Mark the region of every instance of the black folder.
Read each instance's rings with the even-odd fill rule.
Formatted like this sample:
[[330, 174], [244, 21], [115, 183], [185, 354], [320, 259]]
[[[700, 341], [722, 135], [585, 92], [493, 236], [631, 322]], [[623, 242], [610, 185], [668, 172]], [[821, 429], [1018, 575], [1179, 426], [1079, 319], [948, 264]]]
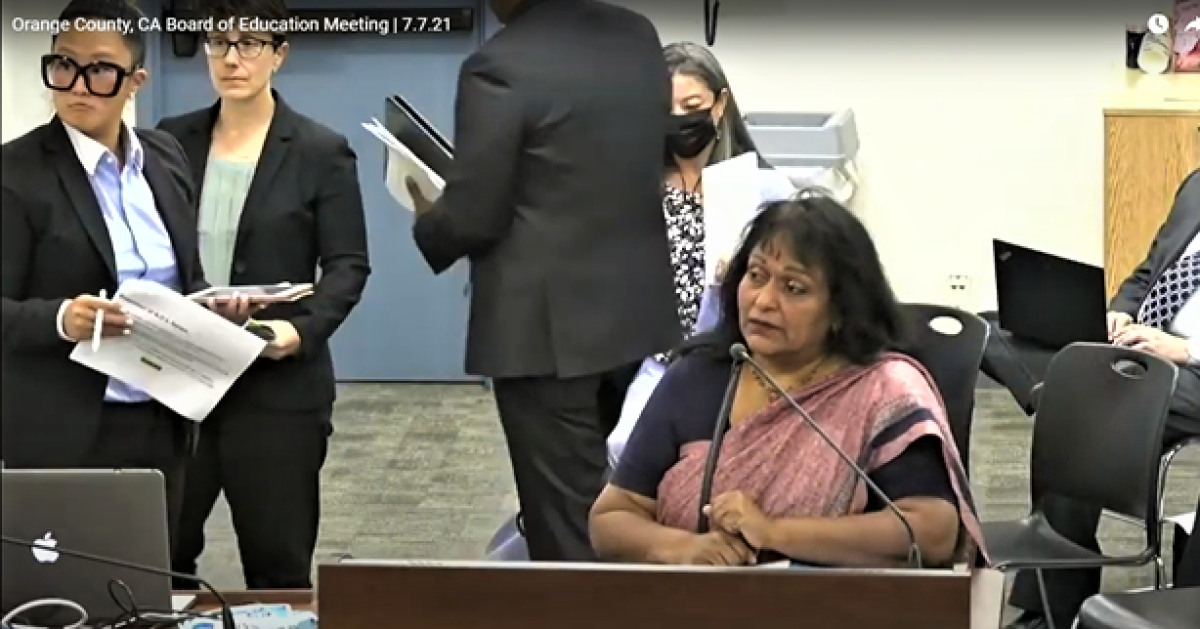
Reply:
[[445, 181], [453, 160], [453, 147], [421, 113], [401, 96], [394, 95], [386, 99], [383, 125], [392, 135], [409, 149], [412, 153], [435, 173]]

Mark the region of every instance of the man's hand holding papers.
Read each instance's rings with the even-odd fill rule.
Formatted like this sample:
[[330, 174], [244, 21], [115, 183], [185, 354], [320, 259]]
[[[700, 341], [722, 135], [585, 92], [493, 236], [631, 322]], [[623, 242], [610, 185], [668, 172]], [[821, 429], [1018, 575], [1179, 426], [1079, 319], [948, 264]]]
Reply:
[[89, 340], [78, 343], [71, 355], [72, 360], [143, 391], [177, 413], [195, 421], [203, 421], [236, 380], [262, 353], [266, 342], [218, 314], [159, 284], [140, 280], [131, 280], [123, 283], [113, 300], [130, 319], [129, 332], [94, 345]]
[[444, 187], [444, 180], [428, 166], [415, 156], [413, 152], [388, 131], [378, 120], [372, 119], [371, 123], [363, 123], [363, 127], [379, 140], [387, 149], [386, 185], [389, 191], [398, 202], [418, 214], [424, 213], [440, 195]]
[[428, 212], [434, 205], [433, 201], [425, 197], [420, 185], [414, 180], [410, 178], [406, 178], [405, 185], [411, 197], [412, 209], [418, 217]]

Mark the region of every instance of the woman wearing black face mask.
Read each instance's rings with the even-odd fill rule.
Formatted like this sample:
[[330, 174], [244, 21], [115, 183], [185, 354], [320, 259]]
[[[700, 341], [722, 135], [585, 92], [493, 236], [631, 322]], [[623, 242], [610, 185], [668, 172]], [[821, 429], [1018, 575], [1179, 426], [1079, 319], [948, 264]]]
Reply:
[[[705, 285], [705, 268], [702, 171], [707, 166], [757, 150], [736, 103], [725, 75], [711, 51], [697, 44], [684, 42], [671, 44], [664, 48], [664, 55], [673, 80], [672, 121], [667, 133], [663, 210], [668, 226], [680, 319], [686, 334], [690, 334], [696, 326]], [[782, 174], [766, 171], [763, 178], [763, 201], [773, 200], [791, 195], [793, 188]]]
[[[664, 56], [673, 80], [672, 122], [667, 132], [666, 144], [663, 210], [667, 222], [680, 323], [687, 336], [712, 325], [710, 310], [701, 306], [707, 288], [705, 277], [705, 239], [702, 172], [705, 167], [756, 150], [721, 67], [711, 52], [701, 45], [686, 42], [670, 44], [664, 48]], [[615, 463], [638, 416], [665, 369], [670, 356], [662, 354], [647, 359], [626, 394], [620, 421], [608, 440], [610, 464]], [[762, 203], [788, 198], [796, 191], [783, 173], [772, 170], [760, 159], [760, 191]]]

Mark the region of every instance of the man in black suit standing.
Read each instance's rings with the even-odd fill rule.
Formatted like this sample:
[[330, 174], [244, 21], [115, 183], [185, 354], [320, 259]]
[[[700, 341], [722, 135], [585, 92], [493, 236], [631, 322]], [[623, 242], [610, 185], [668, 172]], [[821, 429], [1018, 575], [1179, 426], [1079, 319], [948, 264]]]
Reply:
[[533, 560], [595, 560], [587, 532], [587, 513], [604, 483], [607, 435], [616, 425], [625, 392], [642, 359], [681, 341], [664, 216], [661, 210], [662, 159], [672, 91], [656, 30], [644, 16], [594, 0], [491, 0], [491, 7], [506, 27], [462, 64], [457, 92], [455, 166], [437, 203], [426, 202], [414, 188], [415, 241], [434, 273], [440, 273], [465, 256], [471, 263], [472, 296], [466, 362], [467, 372], [491, 378], [521, 500], [523, 527]]
[[[1113, 343], [1138, 348], [1166, 358], [1179, 366], [1177, 385], [1164, 433], [1164, 445], [1168, 448], [1186, 438], [1200, 435], [1200, 253], [1200, 171], [1195, 171], [1182, 183], [1169, 216], [1156, 235], [1146, 259], [1121, 286], [1109, 307], [1108, 324]], [[1085, 599], [1099, 591], [1100, 569], [1043, 571], [1055, 626], [1069, 627]], [[1096, 533], [1102, 510], [1051, 496], [1045, 503], [1045, 514], [1054, 529], [1081, 546], [1099, 551]], [[1026, 571], [1018, 576], [1009, 603], [1027, 611], [1012, 627], [1046, 627], [1034, 572]], [[1194, 533], [1179, 561], [1174, 581], [1176, 587], [1200, 587], [1200, 536]]]

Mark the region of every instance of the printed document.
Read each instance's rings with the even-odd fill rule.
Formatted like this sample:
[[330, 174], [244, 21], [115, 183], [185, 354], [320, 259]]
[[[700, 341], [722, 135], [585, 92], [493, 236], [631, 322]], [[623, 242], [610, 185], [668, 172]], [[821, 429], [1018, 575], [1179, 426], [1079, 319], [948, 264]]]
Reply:
[[439, 198], [444, 187], [444, 180], [418, 158], [401, 142], [386, 129], [378, 120], [373, 118], [371, 122], [361, 125], [387, 147], [386, 185], [393, 198], [403, 206], [413, 210], [414, 204], [412, 197], [408, 190], [406, 180], [411, 179], [416, 183], [421, 192], [428, 200], [433, 201]]
[[122, 284], [113, 299], [127, 310], [132, 320], [130, 335], [103, 338], [94, 351], [90, 339], [77, 344], [70, 356], [74, 361], [143, 391], [178, 414], [197, 422], [202, 421], [222, 398], [237, 379], [260, 355], [266, 344], [264, 340], [184, 296], [156, 283], [142, 280], [131, 280]]
[[762, 201], [757, 153], [751, 152], [704, 168], [702, 176], [703, 186], [703, 216], [705, 235], [706, 284], [716, 283], [718, 264], [731, 258], [740, 242], [744, 231], [756, 215]]

